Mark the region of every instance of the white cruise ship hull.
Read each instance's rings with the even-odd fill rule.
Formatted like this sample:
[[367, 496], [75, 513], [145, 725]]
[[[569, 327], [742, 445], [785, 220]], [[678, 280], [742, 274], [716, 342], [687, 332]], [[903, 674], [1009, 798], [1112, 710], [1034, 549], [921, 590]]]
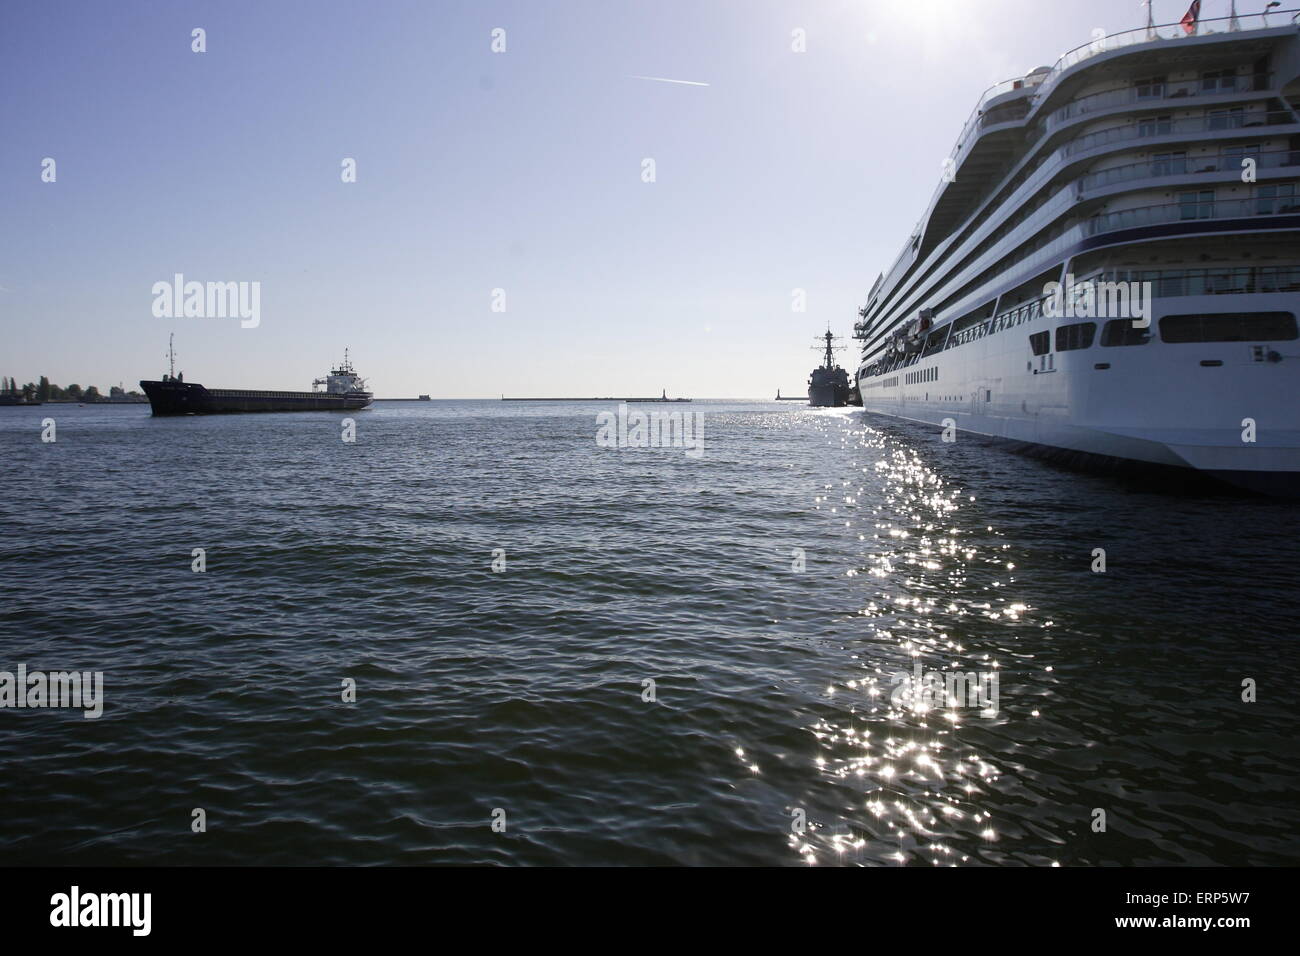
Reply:
[[[1049, 369], [1029, 353], [1027, 336], [1055, 328], [1061, 320], [1040, 317], [1008, 331], [926, 357], [894, 373], [860, 380], [864, 411], [936, 426], [936, 440], [946, 425], [957, 431], [1003, 440], [1081, 464], [1112, 465], [1117, 462], [1198, 470], [1252, 490], [1300, 496], [1300, 341], [1264, 343], [1230, 342], [1165, 343], [1156, 334], [1143, 346], [1092, 347], [1052, 354]], [[1158, 300], [1151, 331], [1156, 333], [1162, 315], [1240, 310], [1300, 312], [1300, 296], [1291, 294], [1186, 297]], [[928, 380], [904, 385], [909, 373]]]

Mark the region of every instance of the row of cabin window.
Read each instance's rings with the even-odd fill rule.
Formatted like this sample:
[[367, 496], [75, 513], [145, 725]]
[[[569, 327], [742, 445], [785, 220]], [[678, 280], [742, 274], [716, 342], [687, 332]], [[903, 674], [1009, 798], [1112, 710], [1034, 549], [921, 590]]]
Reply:
[[[1038, 317], [1042, 316], [1042, 299], [1028, 304], [952, 334], [946, 348], [955, 348]], [[1249, 268], [1226, 270], [1187, 270], [1186, 274], [1162, 275], [1158, 280], [1157, 294], [1166, 295], [1179, 294], [1173, 287], [1176, 282], [1180, 287], [1184, 279], [1205, 281], [1207, 277], [1224, 292], [1228, 277], [1244, 281], [1253, 270]], [[1061, 326], [1056, 329], [1056, 352], [1091, 348], [1097, 323], [1086, 322]], [[1146, 344], [1150, 336], [1142, 329], [1133, 329], [1131, 319], [1110, 320], [1104, 328], [1101, 344], [1105, 347]], [[1242, 329], [1240, 336], [1228, 338], [1171, 338], [1165, 333], [1162, 319], [1162, 340], [1175, 342], [1198, 341], [1274, 341], [1271, 323], [1256, 324], [1258, 335], [1247, 337], [1248, 329]], [[1298, 270], [1264, 268], [1259, 273], [1271, 273], [1278, 286], [1288, 286]], [[947, 333], [941, 329], [932, 334], [936, 339], [926, 345], [921, 358], [938, 350]], [[1031, 342], [1041, 341], [1042, 351], [1034, 351], [1035, 356], [1050, 351], [1049, 333], [1043, 332], [1030, 337]], [[1284, 315], [1288, 313], [1257, 313], [1256, 315]], [[1286, 340], [1295, 336], [1283, 335], [1279, 339]]]
[[[1244, 128], [1247, 124], [1247, 114], [1244, 107], [1206, 110], [1207, 130], [1212, 131]], [[1137, 120], [1138, 136], [1142, 138], [1169, 134], [1173, 132], [1173, 114], [1162, 115], [1142, 117]]]
[[[1235, 90], [1240, 82], [1235, 69], [1226, 69], [1201, 73], [1200, 88], [1203, 93]], [[1138, 98], [1163, 98], [1166, 94], [1167, 76], [1156, 76], [1136, 80], [1135, 85]]]
[[[1212, 172], [1228, 169], [1236, 170], [1242, 168], [1242, 160], [1250, 157], [1261, 163], [1263, 154], [1259, 143], [1245, 145], [1229, 145], [1221, 148], [1218, 159], [1212, 155], [1192, 156], [1190, 165], [1187, 151], [1170, 151], [1153, 153], [1149, 161], [1104, 169], [1090, 173], [1080, 180], [1085, 189], [1093, 189], [1134, 178], [1133, 169], [1147, 170], [1151, 176], [1165, 176]], [[1280, 166], [1293, 166], [1300, 162], [1300, 151], [1289, 150]], [[1281, 155], [1281, 151], [1274, 151], [1268, 155]]]
[[[1259, 313], [1182, 315], [1164, 316], [1158, 323], [1161, 340], [1169, 343], [1292, 341], [1300, 337], [1295, 315], [1288, 312], [1263, 312]], [[1143, 345], [1150, 340], [1149, 329], [1134, 328], [1132, 319], [1114, 319], [1105, 323], [1100, 344], [1104, 347]], [[1083, 322], [1059, 326], [1055, 330], [1055, 352], [1086, 349], [1092, 346], [1096, 331], [1096, 322]], [[1051, 351], [1051, 333], [1043, 330], [1028, 337], [1033, 355], [1043, 355]]]
[[1164, 297], [1210, 294], [1268, 293], [1300, 291], [1300, 267], [1281, 266], [1239, 267], [1151, 270], [1120, 270], [1103, 278], [1118, 281], [1148, 281], [1152, 283], [1153, 294]]
[[[1173, 315], [1161, 318], [1158, 323], [1161, 340], [1170, 343], [1293, 341], [1300, 337], [1295, 315], [1289, 312], [1261, 312], [1257, 313]], [[1108, 320], [1103, 327], [1100, 345], [1104, 347], [1121, 347], [1147, 344], [1151, 338], [1149, 329], [1134, 328], [1132, 319], [1123, 318]], [[1062, 325], [1055, 329], [1055, 352], [1087, 349], [1093, 346], [1097, 325], [1094, 321]], [[1045, 330], [1028, 336], [1033, 356], [1045, 355], [1052, 350], [1052, 332]], [[907, 384], [936, 380], [938, 367], [907, 375]], [[897, 384], [896, 377], [881, 383], [885, 388]]]
[[[1256, 206], [1254, 215], [1272, 215], [1300, 211], [1300, 205], [1296, 200], [1296, 183], [1277, 183], [1257, 186], [1254, 197]], [[1212, 189], [1182, 191], [1178, 192], [1179, 214], [1181, 221], [1215, 218], [1216, 192]]]
[[[1174, 175], [1185, 174], [1189, 172], [1187, 151], [1154, 152], [1150, 163], [1153, 175]], [[1245, 145], [1228, 145], [1221, 148], [1220, 155], [1225, 167], [1240, 167], [1242, 159], [1251, 158], [1258, 159], [1261, 154], [1261, 148], [1259, 143]], [[1193, 157], [1191, 172], [1210, 172], [1217, 171], [1218, 163], [1210, 156]], [[1196, 165], [1208, 162], [1208, 166]]]

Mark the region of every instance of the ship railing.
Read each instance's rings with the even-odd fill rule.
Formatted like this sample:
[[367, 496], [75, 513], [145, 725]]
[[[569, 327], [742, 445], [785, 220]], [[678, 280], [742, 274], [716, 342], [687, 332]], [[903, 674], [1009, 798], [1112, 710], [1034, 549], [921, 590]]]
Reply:
[[[1080, 222], [1065, 223], [1042, 234], [1037, 239], [1002, 256], [997, 263], [985, 265], [992, 252], [972, 265], [970, 271], [979, 273], [997, 271], [999, 284], [1013, 283], [1019, 277], [1028, 277], [1040, 271], [1068, 249], [1087, 237], [1147, 224], [1175, 222], [1185, 222], [1190, 226], [1199, 221], [1217, 219], [1262, 217], [1300, 211], [1300, 198], [1288, 195], [1274, 196], [1266, 195], [1244, 200], [1199, 200], [1149, 206], [1102, 214]], [[958, 294], [962, 281], [959, 276], [943, 287], [931, 292], [931, 297], [942, 299]], [[962, 296], [963, 301], [985, 299], [990, 281]], [[1014, 268], [1011, 272], [1001, 268], [1003, 262]], [[962, 304], [957, 302], [956, 311], [961, 311]]]
[[[1137, 122], [1081, 135], [1060, 145], [1051, 156], [1044, 157], [1026, 177], [1026, 183], [1055, 161], [1064, 160], [1078, 153], [1098, 147], [1136, 140], [1196, 133], [1255, 129], [1283, 125], [1295, 125], [1296, 116], [1287, 110], [1263, 111], [1244, 111], [1222, 115]], [[914, 229], [909, 240], [909, 248], [923, 232], [929, 213], [929, 209]], [[904, 258], [901, 254], [890, 274], [891, 279]], [[855, 334], [862, 335], [863, 331], [855, 324]]]
[[[1191, 226], [1202, 220], [1266, 217], [1300, 212], [1300, 197], [1293, 194], [1300, 190], [1295, 184], [1281, 183], [1275, 186], [1261, 184], [1269, 193], [1242, 200], [1202, 200], [1198, 197], [1177, 203], [1159, 204], [1101, 214], [1081, 222], [1065, 223], [1042, 234], [1030, 243], [1018, 247], [994, 263], [992, 251], [973, 263], [966, 272], [982, 273], [999, 270], [999, 283], [1039, 272], [1065, 251], [1087, 237], [1149, 224], [1184, 222]], [[928, 293], [931, 298], [944, 299], [957, 294], [964, 281], [957, 277], [947, 284]], [[986, 297], [989, 282], [962, 295], [963, 301], [976, 301]], [[1015, 265], [1014, 274], [1000, 271], [999, 262]], [[955, 311], [963, 310], [959, 302]]]
[[[1024, 199], [1038, 191], [1044, 182], [1056, 174], [1056, 165], [1074, 153], [1104, 145], [1159, 136], [1231, 129], [1248, 129], [1294, 123], [1294, 117], [1288, 112], [1274, 112], [1184, 119], [1144, 126], [1134, 124], [1084, 135], [1061, 145], [1052, 156], [1046, 157], [1031, 170], [1021, 174], [1022, 179], [996, 208], [1022, 206]], [[1224, 153], [1216, 157], [1169, 157], [1102, 170], [1079, 177], [1033, 208], [1034, 215], [1043, 209], [1060, 208], [1063, 198], [1070, 206], [1087, 192], [1109, 185], [1141, 178], [1145, 169], [1151, 177], [1240, 170], [1241, 160], [1248, 157], [1256, 159], [1256, 169], [1283, 168], [1300, 164], [1300, 149], [1245, 150], [1243, 146], [1224, 145]], [[980, 209], [971, 215], [987, 221], [994, 210]], [[1177, 144], [1160, 144], [1173, 153]], [[980, 242], [986, 242], [1000, 234], [994, 232]]]
[[[1199, 269], [1143, 270], [1104, 270], [1091, 277], [1094, 282], [1151, 282], [1153, 294], [1160, 297], [1229, 294], [1280, 293], [1300, 291], [1300, 266], [1251, 266]], [[1040, 296], [1005, 310], [990, 318], [970, 321], [949, 336], [946, 349], [956, 348], [1038, 318], [1044, 314], [1044, 305], [1050, 296]]]
[[1250, 199], [1234, 200], [1200, 199], [1199, 196], [1176, 203], [1158, 204], [1099, 214], [1086, 221], [1085, 232], [1090, 235], [1152, 224], [1250, 217], [1264, 217], [1278, 215], [1300, 213], [1300, 197], [1294, 196], [1294, 184], [1280, 184], [1292, 187], [1290, 194], [1276, 195], [1260, 195]]
[[1082, 135], [1062, 144], [1057, 150], [1062, 159], [1093, 147], [1131, 140], [1178, 134], [1252, 129], [1295, 123], [1295, 116], [1288, 111], [1244, 112], [1202, 117], [1142, 121]]
[[[961, 270], [963, 274], [978, 274], [992, 269], [1002, 259], [1014, 259], [1017, 263], [1036, 255], [1047, 257], [1055, 248], [1064, 248], [1070, 243], [1069, 234], [1078, 233], [1073, 242], [1082, 237], [1080, 224], [1063, 224], [1040, 233], [1037, 238], [1019, 246], [1010, 254], [1000, 251], [997, 247], [1011, 232], [1020, 229], [1033, 233], [1071, 209], [1077, 202], [1077, 187], [1073, 181], [1058, 188], [1045, 200], [1027, 212], [1025, 217], [1006, 222], [976, 241], [986, 248]], [[944, 299], [948, 294], [948, 288], [960, 284], [954, 279], [938, 293], [934, 288], [924, 289], [924, 282], [905, 294], [905, 300], [911, 303], [904, 312], [916, 307], [922, 295], [935, 299]], [[967, 259], [971, 254], [963, 243], [950, 253]]]
[[[970, 139], [980, 128], [986, 105], [991, 99], [1021, 87], [1033, 85], [1035, 102], [1044, 98], [1067, 70], [1094, 56], [1134, 45], [1161, 41], [1174, 42], [1186, 36], [1180, 21], [1144, 27], [1098, 37], [1061, 55], [1051, 69], [1045, 73], [1009, 79], [993, 85], [982, 94], [965, 123], [949, 156], [955, 161]], [[1293, 8], [1265, 13], [1238, 15], [1234, 17], [1202, 18], [1197, 25], [1197, 36], [1250, 31], [1293, 25], [1300, 14], [1300, 9]]]
[[[1009, 220], [977, 240], [981, 246], [994, 245], [1033, 218], [1040, 219], [1073, 207], [1086, 193], [1108, 186], [1148, 178], [1217, 172], [1241, 173], [1243, 158], [1253, 158], [1256, 162], [1256, 169], [1278, 169], [1300, 165], [1300, 149], [1253, 150], [1248, 152], [1241, 147], [1229, 147], [1232, 153], [1210, 157], [1173, 156], [1111, 168], [1090, 173], [1068, 182], [1030, 209], [1016, 203], [1023, 214]], [[1044, 179], [1054, 172], [1050, 166], [1043, 165], [1016, 187], [1016, 192], [1028, 189], [1028, 194], [1038, 189]], [[955, 248], [951, 253], [958, 256], [966, 254], [962, 245]], [[988, 212], [978, 213], [984, 220], [989, 218]]]
[[1063, 72], [1096, 55], [1150, 42], [1183, 40], [1193, 37], [1269, 29], [1291, 25], [1300, 11], [1294, 9], [1199, 19], [1192, 34], [1188, 34], [1180, 21], [1129, 30], [1101, 37], [1068, 51], [1058, 59], [1044, 85], [1044, 91], [1057, 81]]
[[1153, 294], [1160, 297], [1211, 295], [1290, 293], [1300, 292], [1300, 266], [1231, 266], [1233, 267], [1161, 269], [1116, 269], [1103, 271], [1097, 279], [1103, 282], [1151, 282]]
[[[1151, 282], [1153, 294], [1161, 298], [1180, 296], [1287, 293], [1300, 291], [1300, 266], [1248, 266], [1194, 269], [1140, 270], [1103, 270], [1091, 278], [1096, 282]], [[1039, 296], [1004, 310], [989, 318], [955, 321], [947, 324], [954, 330], [947, 337], [946, 349], [956, 348], [1038, 318], [1044, 314], [1044, 305], [1051, 296]]]
[[1161, 107], [1174, 101], [1192, 97], [1210, 96], [1241, 92], [1267, 92], [1271, 89], [1272, 73], [1253, 73], [1232, 77], [1201, 78], [1183, 81], [1161, 81], [1142, 84], [1130, 84], [1077, 99], [1042, 117], [1032, 138], [1038, 138], [1044, 133], [1070, 119], [1096, 111], [1134, 103], [1150, 104], [1152, 108]]
[[1256, 169], [1273, 169], [1300, 165], [1300, 150], [1292, 149], [1260, 150], [1245, 152], [1239, 150], [1228, 156], [1206, 157], [1175, 155], [1160, 159], [1110, 168], [1085, 175], [1075, 182], [1080, 195], [1099, 188], [1146, 178], [1231, 171], [1241, 173], [1243, 159], [1254, 159]]

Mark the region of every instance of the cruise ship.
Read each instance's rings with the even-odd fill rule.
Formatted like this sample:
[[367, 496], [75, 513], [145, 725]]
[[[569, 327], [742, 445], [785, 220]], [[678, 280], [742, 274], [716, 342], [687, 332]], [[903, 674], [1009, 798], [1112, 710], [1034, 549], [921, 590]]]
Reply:
[[1300, 195], [1300, 13], [1294, 10], [1204, 19], [1196, 3], [1180, 22], [1102, 36], [1025, 75], [996, 85], [982, 95], [943, 166], [937, 191], [894, 264], [876, 279], [854, 329], [863, 349], [855, 380], [866, 412], [935, 425], [950, 434], [975, 433], [1082, 465], [1193, 470], [1271, 494], [1300, 494]]

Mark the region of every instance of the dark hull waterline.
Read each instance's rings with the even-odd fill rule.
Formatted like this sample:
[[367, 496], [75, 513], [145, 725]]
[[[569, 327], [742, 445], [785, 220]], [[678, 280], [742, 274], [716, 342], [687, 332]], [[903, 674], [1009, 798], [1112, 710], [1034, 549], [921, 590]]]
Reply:
[[197, 383], [165, 381], [141, 381], [141, 386], [149, 399], [154, 416], [306, 411], [350, 411], [362, 409], [372, 404], [373, 396], [367, 392], [336, 394], [321, 392], [286, 392], [228, 389], [209, 389]]

